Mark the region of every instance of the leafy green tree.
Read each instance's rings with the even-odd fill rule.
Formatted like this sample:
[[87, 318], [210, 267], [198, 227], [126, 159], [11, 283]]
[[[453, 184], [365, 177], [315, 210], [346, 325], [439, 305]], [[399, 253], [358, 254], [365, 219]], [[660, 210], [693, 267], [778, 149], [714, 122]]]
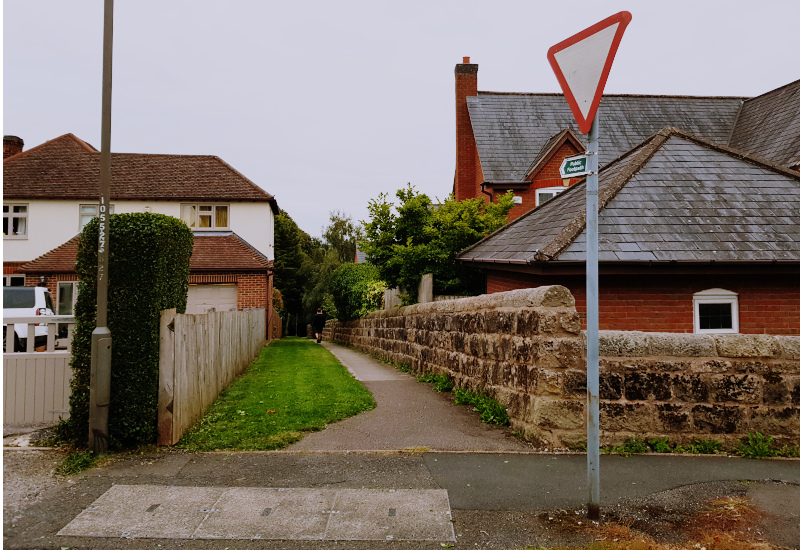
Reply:
[[504, 225], [508, 213], [513, 205], [513, 196], [511, 192], [498, 197], [498, 202], [486, 204], [483, 199], [470, 199], [456, 202], [451, 194], [441, 205], [434, 205], [428, 196], [418, 192], [410, 185], [395, 192], [400, 204], [395, 205], [387, 200], [386, 193], [370, 201], [368, 207], [370, 219], [364, 223], [366, 241], [361, 244], [362, 249], [378, 269], [381, 278], [391, 287], [405, 288], [411, 299], [415, 301], [419, 282], [424, 274], [433, 273], [434, 294], [476, 295], [483, 291], [483, 275], [455, 260], [457, 254]]
[[286, 321], [292, 315], [296, 317], [302, 313], [303, 280], [301, 276], [301, 267], [304, 259], [303, 246], [310, 239], [306, 233], [301, 230], [287, 212], [283, 211], [275, 217], [274, 231], [275, 235], [275, 260], [274, 264], [275, 276], [274, 287], [280, 291], [283, 301], [283, 311], [281, 317]]
[[368, 264], [343, 263], [329, 276], [329, 286], [340, 320], [350, 320], [358, 318], [372, 311], [381, 309], [383, 293], [386, 287], [385, 283], [380, 280], [378, 270], [375, 266]]
[[353, 262], [354, 260], [357, 242], [362, 238], [362, 232], [360, 227], [354, 223], [350, 217], [343, 212], [337, 210], [330, 213], [330, 223], [324, 230], [323, 236], [328, 246], [335, 251], [341, 263]]

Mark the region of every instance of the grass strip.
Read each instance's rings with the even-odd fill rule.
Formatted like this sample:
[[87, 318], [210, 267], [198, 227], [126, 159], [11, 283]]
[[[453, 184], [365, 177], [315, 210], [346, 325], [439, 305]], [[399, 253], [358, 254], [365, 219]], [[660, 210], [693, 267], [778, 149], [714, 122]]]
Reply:
[[328, 424], [374, 408], [375, 402], [370, 392], [348, 372], [334, 356], [323, 347], [310, 340], [299, 338], [285, 338], [274, 342], [262, 349], [258, 358], [251, 364], [246, 373], [223, 391], [204, 416], [179, 442], [178, 446], [197, 451], [224, 450], [272, 450], [282, 448], [301, 439], [304, 432], [321, 430]]

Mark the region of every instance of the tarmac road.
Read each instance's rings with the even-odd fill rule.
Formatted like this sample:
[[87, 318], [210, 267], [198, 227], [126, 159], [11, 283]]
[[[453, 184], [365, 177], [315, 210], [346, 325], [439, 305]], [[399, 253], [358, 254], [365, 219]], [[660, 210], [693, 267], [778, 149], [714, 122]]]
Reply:
[[[45, 489], [37, 503], [4, 520], [4, 548], [164, 548], [231, 549], [424, 548], [461, 547], [502, 549], [588, 543], [595, 537], [573, 524], [566, 529], [552, 523], [553, 510], [581, 518], [586, 497], [586, 455], [533, 453], [527, 445], [502, 430], [481, 425], [474, 413], [390, 367], [346, 348], [325, 344], [374, 392], [378, 408], [315, 433], [285, 451], [258, 453], [193, 453], [164, 449], [141, 455], [131, 454]], [[739, 458], [683, 456], [639, 456], [631, 457], [601, 456], [601, 512], [633, 517], [654, 506], [677, 514], [699, 509], [705, 499], [725, 495], [747, 495], [770, 515], [763, 525], [765, 539], [792, 548], [800, 539], [800, 462], [793, 460], [754, 461]], [[267, 504], [255, 510], [220, 505], [219, 494], [256, 501], [268, 493], [274, 499], [279, 489], [325, 500], [328, 526], [339, 520], [338, 535], [326, 538], [331, 529], [314, 532], [291, 528], [319, 540], [285, 538], [278, 540], [156, 538], [190, 520], [185, 494], [212, 491], [215, 505], [202, 507], [205, 522], [229, 512], [231, 527], [261, 518], [266, 522], [298, 522], [304, 510], [281, 520], [279, 507]], [[99, 518], [108, 518], [110, 533], [117, 515], [133, 511], [151, 522], [150, 533], [122, 530], [114, 536], [76, 535]], [[342, 540], [349, 533], [355, 538], [379, 524], [398, 520], [397, 530], [384, 533], [433, 533], [428, 540], [399, 540], [390, 535], [380, 540]], [[329, 504], [344, 495], [355, 498], [370, 520], [347, 518], [347, 505]], [[4, 450], [4, 468], [24, 468], [24, 450]], [[430, 498], [439, 498], [445, 489], [450, 510], [439, 510]], [[408, 500], [381, 508], [384, 499], [400, 495]], [[124, 495], [123, 501], [108, 502], [114, 492]], [[447, 512], [451, 531], [438, 520]], [[165, 493], [181, 495], [177, 506]], [[225, 536], [225, 531], [211, 532], [211, 536]], [[399, 519], [410, 521], [401, 528]]]

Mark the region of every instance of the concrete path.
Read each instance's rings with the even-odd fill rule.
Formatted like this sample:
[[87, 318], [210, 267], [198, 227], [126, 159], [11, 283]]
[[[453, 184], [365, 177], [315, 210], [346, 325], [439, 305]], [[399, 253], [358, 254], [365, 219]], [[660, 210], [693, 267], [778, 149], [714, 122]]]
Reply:
[[509, 430], [481, 423], [477, 414], [466, 405], [454, 405], [452, 394], [440, 394], [432, 390], [432, 385], [418, 382], [415, 377], [357, 351], [325, 342], [325, 347], [335, 355], [348, 370], [372, 392], [377, 405], [375, 409], [330, 425], [325, 430], [307, 435], [299, 442], [289, 447], [290, 451], [377, 451], [400, 450], [475, 451], [528, 451], [532, 448], [527, 443], [512, 436]]

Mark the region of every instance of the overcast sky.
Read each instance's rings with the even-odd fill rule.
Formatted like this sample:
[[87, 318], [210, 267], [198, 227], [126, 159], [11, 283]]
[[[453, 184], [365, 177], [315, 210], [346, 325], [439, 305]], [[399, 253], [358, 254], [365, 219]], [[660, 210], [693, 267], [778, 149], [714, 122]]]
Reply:
[[[117, 0], [115, 7], [112, 138], [113, 152], [217, 155], [274, 196], [305, 232], [318, 237], [332, 210], [342, 210], [357, 220], [366, 219], [368, 201], [383, 192], [392, 194], [408, 181], [433, 198], [443, 198], [451, 191], [455, 161], [454, 66], [466, 56], [479, 65], [480, 91], [560, 92], [545, 55], [550, 46], [623, 9], [633, 13], [605, 89], [609, 93], [756, 96], [800, 78], [800, 34], [797, 29], [800, 5], [796, 0], [624, 2], [606, 0], [559, 2], [521, 1], [353, 0], [321, 1]], [[69, 132], [100, 148], [103, 1], [38, 0], [3, 2], [3, 133], [22, 137], [27, 149]]]

